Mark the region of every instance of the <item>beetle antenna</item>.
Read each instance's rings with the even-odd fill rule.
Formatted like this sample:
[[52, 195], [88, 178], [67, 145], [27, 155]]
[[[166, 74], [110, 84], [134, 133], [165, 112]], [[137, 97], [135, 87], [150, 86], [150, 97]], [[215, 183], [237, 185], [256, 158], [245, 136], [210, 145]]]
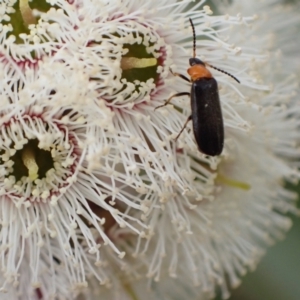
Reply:
[[239, 83], [241, 82], [236, 78], [236, 77], [229, 73], [223, 70], [213, 66], [207, 63], [204, 64], [206, 64], [210, 67], [219, 71], [220, 72], [221, 72], [229, 76]]
[[189, 20], [192, 27], [193, 33], [193, 58], [197, 57], [196, 56], [196, 38], [195, 29], [192, 21], [190, 17]]

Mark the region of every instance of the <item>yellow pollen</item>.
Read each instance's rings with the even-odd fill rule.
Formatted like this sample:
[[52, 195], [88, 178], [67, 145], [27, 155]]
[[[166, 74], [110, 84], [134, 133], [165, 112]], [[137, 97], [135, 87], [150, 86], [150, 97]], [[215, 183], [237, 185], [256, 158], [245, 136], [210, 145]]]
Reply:
[[122, 70], [126, 70], [136, 68], [143, 68], [155, 66], [157, 63], [157, 59], [155, 58], [145, 58], [127, 57], [123, 57], [121, 60], [121, 66]]
[[38, 166], [35, 160], [35, 157], [34, 152], [31, 147], [27, 146], [27, 147], [25, 146], [22, 151], [22, 159], [25, 166], [27, 167], [30, 181], [33, 181], [38, 178]]
[[19, 5], [20, 11], [22, 15], [23, 20], [25, 25], [36, 24], [36, 20], [28, 3], [28, 0], [19, 0]]
[[219, 174], [218, 174], [216, 178], [216, 182], [227, 185], [231, 187], [238, 188], [247, 191], [251, 189], [251, 186], [245, 182], [243, 182], [231, 179], [223, 175]]

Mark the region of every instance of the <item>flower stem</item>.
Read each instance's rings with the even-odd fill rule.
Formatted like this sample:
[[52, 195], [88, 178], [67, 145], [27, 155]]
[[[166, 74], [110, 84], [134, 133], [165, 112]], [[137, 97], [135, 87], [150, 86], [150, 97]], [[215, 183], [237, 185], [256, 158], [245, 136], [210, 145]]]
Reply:
[[28, 0], [19, 0], [19, 6], [22, 17], [25, 25], [36, 24], [36, 19], [33, 14], [32, 10], [29, 5], [28, 2]]

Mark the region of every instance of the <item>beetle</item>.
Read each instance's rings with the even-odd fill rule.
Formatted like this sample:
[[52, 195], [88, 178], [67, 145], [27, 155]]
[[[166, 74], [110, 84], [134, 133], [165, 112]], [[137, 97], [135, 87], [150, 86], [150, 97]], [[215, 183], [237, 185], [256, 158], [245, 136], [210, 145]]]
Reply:
[[192, 83], [190, 92], [182, 92], [175, 94], [168, 98], [164, 104], [157, 107], [155, 109], [166, 106], [175, 97], [187, 95], [190, 97], [191, 103], [191, 114], [186, 121], [184, 125], [175, 139], [176, 142], [190, 120], [192, 120], [194, 136], [200, 152], [210, 156], [216, 156], [221, 154], [224, 146], [224, 126], [221, 107], [219, 97], [217, 81], [215, 79], [207, 68], [208, 66], [226, 74], [231, 77], [239, 83], [241, 82], [232, 75], [224, 71], [204, 62], [198, 58], [196, 58], [196, 38], [195, 29], [192, 20], [189, 19], [193, 32], [193, 57], [189, 59], [190, 68], [186, 71], [190, 75], [190, 79], [184, 75], [170, 71], [174, 76], [178, 76], [188, 82]]

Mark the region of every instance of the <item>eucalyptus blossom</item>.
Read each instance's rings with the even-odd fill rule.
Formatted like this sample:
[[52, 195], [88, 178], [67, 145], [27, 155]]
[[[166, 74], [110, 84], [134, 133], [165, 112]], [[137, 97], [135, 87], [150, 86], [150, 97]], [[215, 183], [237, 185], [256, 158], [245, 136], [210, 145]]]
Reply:
[[[218, 287], [226, 299], [229, 295], [228, 288], [238, 286], [242, 275], [256, 266], [268, 246], [280, 238], [291, 225], [287, 212], [297, 213], [294, 194], [284, 189], [283, 180], [295, 181], [300, 177], [294, 162], [299, 158], [299, 109], [294, 100], [298, 97], [296, 79], [286, 75], [279, 63], [280, 59], [268, 45], [260, 30], [261, 23], [256, 15], [244, 16], [215, 15], [203, 1], [193, 5], [190, 1], [104, 1], [93, 0], [33, 2], [23, 1], [3, 1], [0, 36], [1, 94], [0, 172], [1, 176], [0, 247], [2, 289], [9, 299], [74, 299], [79, 295], [85, 299], [119, 299], [123, 297], [138, 299], [213, 298]], [[197, 57], [205, 62], [218, 83], [225, 130], [224, 150], [220, 156], [210, 157], [198, 151], [190, 124], [183, 131], [178, 140], [174, 140], [191, 112], [189, 97], [175, 97], [170, 105], [154, 110], [175, 93], [190, 91], [190, 85], [173, 73], [186, 74], [189, 59], [193, 54], [192, 30], [189, 19], [195, 24]], [[240, 85], [225, 73], [209, 67], [211, 65], [239, 78]], [[255, 33], [257, 37], [253, 48], [251, 38]]]

